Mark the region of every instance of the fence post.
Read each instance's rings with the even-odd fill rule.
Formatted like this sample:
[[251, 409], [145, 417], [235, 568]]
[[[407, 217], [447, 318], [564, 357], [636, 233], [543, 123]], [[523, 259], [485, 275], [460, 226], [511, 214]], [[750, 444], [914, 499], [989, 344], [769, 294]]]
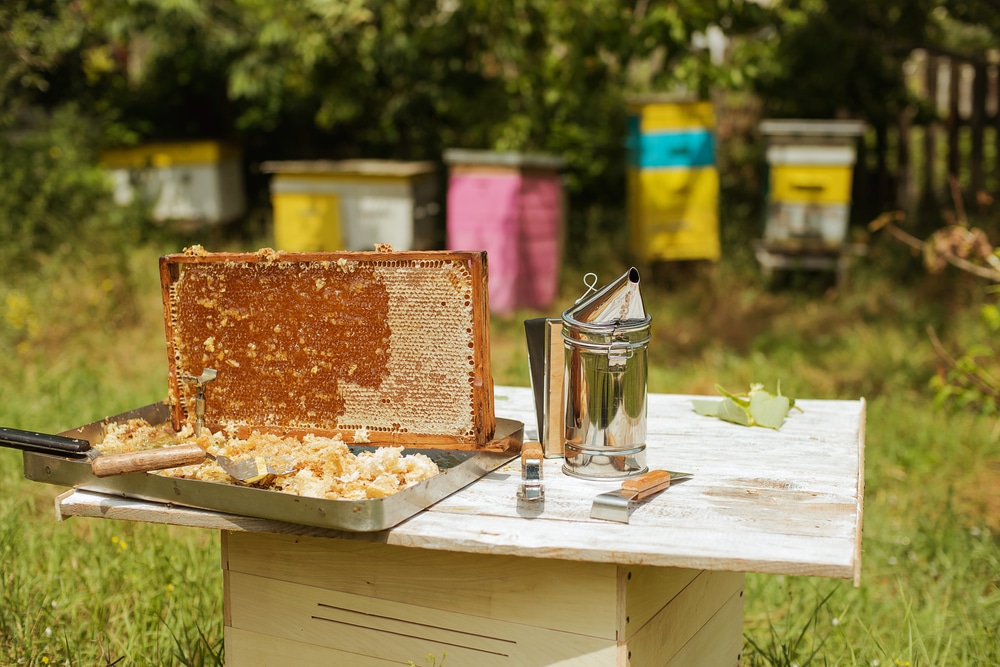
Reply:
[[898, 128], [897, 161], [896, 206], [904, 209], [908, 218], [913, 219], [916, 209], [916, 204], [914, 194], [913, 171], [911, 161], [911, 120], [913, 111], [909, 108], [904, 108], [899, 112]]
[[949, 62], [949, 111], [947, 131], [948, 143], [948, 153], [947, 157], [948, 175], [958, 179], [961, 163], [959, 139], [961, 123], [959, 107], [960, 83], [960, 75], [961, 63], [950, 57]]
[[984, 173], [983, 169], [984, 149], [984, 125], [987, 84], [987, 67], [984, 59], [978, 58], [974, 64], [974, 78], [972, 88], [972, 111], [970, 121], [971, 130], [970, 181], [970, 192], [975, 197], [984, 189]]
[[[933, 117], [924, 126], [924, 159], [923, 168], [922, 199], [932, 200], [936, 198], [934, 171], [934, 166], [936, 162], [936, 148], [937, 122]], [[938, 78], [938, 58], [928, 52], [926, 60], [925, 80], [927, 100], [937, 116]]]

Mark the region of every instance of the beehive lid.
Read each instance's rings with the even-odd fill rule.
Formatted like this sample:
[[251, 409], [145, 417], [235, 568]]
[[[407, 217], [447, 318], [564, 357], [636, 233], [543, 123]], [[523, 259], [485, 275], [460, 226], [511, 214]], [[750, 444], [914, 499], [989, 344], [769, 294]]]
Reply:
[[442, 158], [446, 164], [454, 166], [469, 165], [473, 166], [502, 167], [516, 169], [530, 169], [561, 170], [565, 164], [563, 160], [557, 156], [544, 153], [508, 151], [497, 151], [473, 149], [452, 148], [444, 150]]
[[407, 178], [436, 172], [437, 166], [431, 161], [404, 161], [365, 159], [355, 159], [353, 160], [305, 160], [271, 161], [263, 162], [260, 166], [260, 172], [278, 174], [305, 174], [374, 177]]
[[111, 149], [101, 155], [101, 166], [111, 169], [126, 169], [162, 168], [199, 165], [214, 165], [227, 160], [238, 160], [242, 153], [237, 146], [215, 141], [195, 141], [193, 142], [165, 142], [151, 143], [129, 148]]
[[765, 119], [759, 123], [759, 131], [771, 140], [786, 138], [799, 139], [826, 139], [852, 140], [864, 133], [865, 125], [863, 121], [854, 120], [790, 119]]
[[199, 376], [208, 367], [219, 373], [206, 387], [206, 421], [209, 427], [292, 434], [341, 435], [346, 441], [473, 449], [491, 438], [495, 425], [489, 357], [489, 328], [485, 252], [376, 252], [286, 253], [267, 249], [252, 253], [208, 253], [198, 247], [160, 258], [169, 366], [168, 393], [175, 428], [194, 421], [195, 385], [183, 378]]

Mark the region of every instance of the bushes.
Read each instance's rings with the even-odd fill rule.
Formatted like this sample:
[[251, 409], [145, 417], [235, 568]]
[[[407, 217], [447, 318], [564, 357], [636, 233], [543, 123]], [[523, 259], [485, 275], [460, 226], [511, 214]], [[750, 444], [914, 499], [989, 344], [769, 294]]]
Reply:
[[[105, 371], [101, 353], [108, 335], [138, 322], [144, 276], [134, 257], [149, 219], [139, 208], [120, 208], [113, 202], [108, 181], [96, 161], [100, 138], [94, 123], [67, 107], [29, 129], [0, 135], [0, 352], [6, 360], [0, 398], [25, 420], [59, 411], [91, 415], [93, 408], [81, 396], [93, 401], [98, 397], [82, 389]], [[45, 400], [21, 401], [21, 393], [41, 390]], [[79, 351], [66, 359], [58, 353], [68, 346]], [[118, 356], [130, 356], [130, 350], [118, 350]]]
[[0, 140], [0, 237], [5, 241], [0, 247], [0, 264], [5, 272], [36, 269], [42, 255], [52, 253], [74, 256], [78, 253], [97, 254], [120, 252], [136, 241], [142, 214], [137, 209], [121, 209], [113, 203], [107, 176], [97, 165], [100, 139], [96, 125], [71, 106], [61, 109], [29, 129], [8, 132]]
[[[63, 310], [70, 318], [75, 310], [82, 322], [65, 322], [69, 325], [98, 321], [110, 325], [130, 320], [134, 312], [134, 287], [128, 259], [148, 226], [149, 216], [138, 205], [124, 208], [114, 204], [107, 176], [97, 163], [101, 136], [96, 124], [72, 107], [65, 107], [27, 129], [8, 132], [0, 137], [0, 312], [0, 343], [20, 344], [43, 333], [30, 305], [41, 299], [62, 300], [74, 306]], [[65, 280], [65, 276], [81, 273], [66, 267], [76, 267], [88, 275], [104, 275], [104, 280], [95, 286]]]

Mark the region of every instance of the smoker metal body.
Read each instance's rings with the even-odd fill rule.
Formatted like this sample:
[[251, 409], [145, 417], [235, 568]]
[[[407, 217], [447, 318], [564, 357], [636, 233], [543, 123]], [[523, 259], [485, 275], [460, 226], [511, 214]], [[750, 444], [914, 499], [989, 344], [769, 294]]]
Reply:
[[645, 312], [639, 290], [639, 273], [633, 268], [618, 279], [591, 296], [587, 295], [563, 313], [564, 365], [564, 426], [563, 431], [564, 473], [589, 479], [619, 479], [639, 475], [648, 471], [645, 461], [648, 358], [651, 318]]

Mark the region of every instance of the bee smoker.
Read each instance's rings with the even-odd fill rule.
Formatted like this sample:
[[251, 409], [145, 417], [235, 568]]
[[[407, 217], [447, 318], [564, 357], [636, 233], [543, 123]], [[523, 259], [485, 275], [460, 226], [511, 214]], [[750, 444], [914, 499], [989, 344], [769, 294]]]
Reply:
[[645, 312], [639, 289], [639, 272], [632, 268], [618, 279], [592, 294], [588, 292], [577, 303], [562, 313], [562, 334], [564, 345], [563, 436], [564, 472], [572, 476], [590, 479], [615, 479], [631, 477], [647, 472], [646, 460], [647, 356], [651, 317]]

